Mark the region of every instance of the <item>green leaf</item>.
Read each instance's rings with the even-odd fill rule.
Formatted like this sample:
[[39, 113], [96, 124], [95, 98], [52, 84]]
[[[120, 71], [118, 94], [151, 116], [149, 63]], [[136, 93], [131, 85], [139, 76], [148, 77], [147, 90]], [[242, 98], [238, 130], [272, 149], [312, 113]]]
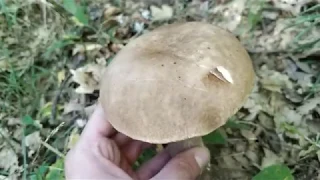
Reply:
[[226, 144], [226, 140], [225, 138], [219, 130], [217, 130], [207, 135], [202, 137], [203, 140], [205, 144]]
[[66, 10], [72, 14], [75, 15], [77, 11], [78, 6], [74, 0], [64, 0], [63, 2], [63, 6], [65, 9]]
[[12, 4], [9, 6], [8, 7], [5, 1], [6, 0], [0, 0], [0, 14], [3, 14], [5, 16], [7, 24], [8, 24], [9, 28], [12, 28], [13, 25], [17, 23], [17, 13], [19, 9], [18, 5]]
[[287, 123], [288, 122], [284, 122], [280, 124], [280, 128], [281, 127], [287, 131], [294, 134], [299, 134], [299, 132], [297, 128], [298, 127], [296, 127], [292, 125]]
[[45, 176], [45, 174], [48, 170], [48, 166], [41, 165], [40, 167], [36, 169], [34, 173], [29, 176], [29, 179], [32, 180], [43, 180]]
[[33, 117], [31, 117], [27, 115], [28, 116], [24, 116], [22, 119], [22, 123], [27, 126], [29, 125], [33, 125], [34, 124], [34, 120], [31, 118]]
[[148, 161], [152, 158], [157, 154], [156, 150], [153, 148], [149, 148], [145, 150], [144, 150], [142, 154], [140, 155], [136, 161], [133, 166], [134, 169], [138, 169], [142, 164]]
[[256, 10], [252, 11], [254, 10], [249, 9], [248, 17], [248, 21], [250, 26], [250, 28], [254, 28], [260, 21], [261, 23], [262, 17], [262, 9], [265, 5], [265, 1], [263, 0], [258, 0], [254, 2], [257, 4], [254, 4], [258, 7], [260, 7], [258, 11]]
[[33, 174], [29, 176], [29, 179], [32, 180], [40, 180], [42, 179], [36, 176], [38, 175], [35, 174]]
[[48, 166], [44, 166], [42, 165], [36, 170], [36, 174], [41, 177], [44, 177], [45, 174], [48, 170]]
[[254, 175], [253, 180], [294, 180], [294, 178], [290, 171], [290, 169], [286, 166], [282, 164], [277, 164], [275, 165], [269, 166], [265, 168], [261, 171], [255, 176]]
[[77, 9], [76, 13], [73, 15], [76, 17], [78, 21], [85, 25], [88, 25], [89, 21], [88, 16], [85, 12], [85, 11], [84, 7], [79, 6]]
[[55, 163], [50, 166], [50, 169], [45, 179], [48, 180], [64, 180], [64, 159], [58, 159]]
[[239, 123], [233, 120], [228, 120], [226, 124], [223, 126], [225, 127], [233, 129], [249, 129], [251, 128], [247, 125]]
[[73, 15], [76, 19], [76, 20], [85, 25], [88, 25], [88, 20], [89, 22], [88, 15], [86, 13], [85, 9], [86, 8], [76, 3], [75, 0], [64, 0], [63, 5], [65, 9]]
[[251, 26], [251, 28], [254, 28], [262, 19], [261, 15], [260, 14], [256, 14], [250, 11], [248, 15], [248, 19], [249, 23]]

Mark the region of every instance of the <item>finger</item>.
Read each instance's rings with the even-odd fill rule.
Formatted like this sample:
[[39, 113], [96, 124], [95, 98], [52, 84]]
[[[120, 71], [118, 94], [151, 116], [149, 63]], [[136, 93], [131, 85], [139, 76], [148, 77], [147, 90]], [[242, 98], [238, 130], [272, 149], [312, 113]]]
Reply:
[[112, 137], [110, 138], [113, 139], [116, 143], [119, 147], [120, 147], [124, 146], [133, 141], [133, 139], [121, 133], [118, 133], [116, 134]]
[[139, 178], [139, 179], [144, 180], [149, 179], [156, 175], [164, 166], [170, 159], [170, 154], [165, 150], [163, 151], [162, 151], [153, 158], [147, 162], [145, 163], [138, 169], [137, 174]]
[[[114, 140], [119, 147], [121, 147], [125, 146], [134, 141], [138, 141], [136, 140], [135, 140], [119, 132], [117, 133], [112, 137], [110, 138]], [[149, 143], [144, 143], [147, 145], [149, 145]]]
[[81, 139], [86, 142], [94, 142], [98, 139], [102, 137], [108, 137], [116, 133], [116, 131], [111, 125], [107, 119], [106, 115], [104, 113], [103, 109], [99, 103], [91, 116], [81, 135], [82, 137]]
[[133, 141], [126, 145], [127, 146], [122, 147], [122, 151], [126, 157], [126, 158], [129, 163], [129, 164], [133, 164], [137, 159], [144, 149], [145, 149], [151, 146], [151, 144], [146, 143], [139, 141]]
[[208, 149], [203, 147], [196, 147], [180, 153], [169, 161], [158, 174], [153, 177], [152, 180], [173, 179], [195, 179], [199, 176], [201, 172], [205, 167], [208, 163], [210, 159], [210, 155]]

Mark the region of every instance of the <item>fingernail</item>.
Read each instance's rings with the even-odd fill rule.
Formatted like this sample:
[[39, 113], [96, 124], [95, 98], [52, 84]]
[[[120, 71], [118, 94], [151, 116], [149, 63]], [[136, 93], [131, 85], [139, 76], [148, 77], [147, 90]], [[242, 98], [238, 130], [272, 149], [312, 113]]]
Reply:
[[210, 160], [210, 154], [207, 148], [198, 148], [196, 151], [194, 157], [195, 155], [195, 159], [201, 169], [205, 168], [208, 164]]

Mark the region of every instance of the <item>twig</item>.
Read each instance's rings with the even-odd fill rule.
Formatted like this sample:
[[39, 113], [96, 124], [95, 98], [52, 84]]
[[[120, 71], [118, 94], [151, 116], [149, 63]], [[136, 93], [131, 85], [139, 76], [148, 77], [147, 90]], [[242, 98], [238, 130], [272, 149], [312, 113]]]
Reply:
[[58, 150], [53, 147], [47, 143], [43, 141], [41, 141], [41, 144], [51, 151], [55, 153], [57, 155], [62, 158], [65, 158], [65, 155]]
[[46, 28], [47, 28], [47, 8], [45, 3], [40, 4], [42, 5], [42, 9], [43, 21]]
[[[50, 138], [59, 131], [59, 130], [63, 125], [64, 127], [65, 122], [63, 122], [58, 125], [60, 126], [58, 126], [52, 131], [51, 132], [47, 137], [44, 142], [47, 143]], [[37, 148], [37, 153], [35, 157], [32, 162], [32, 164], [34, 164], [39, 155], [41, 146], [39, 146], [38, 150]]]
[[27, 176], [28, 172], [27, 167], [27, 153], [25, 139], [26, 138], [25, 135], [25, 127], [23, 127], [23, 136], [21, 141], [22, 145], [23, 162], [23, 170], [24, 168], [23, 175], [23, 179], [26, 180], [27, 180]]
[[64, 171], [64, 169], [50, 166], [47, 166], [47, 168], [60, 171]]
[[304, 140], [306, 140], [311, 144], [317, 147], [318, 148], [320, 148], [320, 144], [318, 144], [315, 142], [311, 140], [311, 139], [304, 135], [303, 137], [306, 139]]
[[50, 122], [55, 122], [56, 117], [57, 105], [59, 101], [60, 97], [61, 94], [63, 90], [68, 83], [72, 76], [72, 74], [68, 74], [67, 76], [62, 82], [55, 96], [54, 97], [52, 105], [51, 114]]
[[[68, 74], [65, 79], [64, 79], [60, 85], [60, 86], [53, 100], [51, 112], [51, 115], [50, 122], [55, 122], [56, 116], [56, 112], [58, 101], [59, 103], [60, 96], [63, 90], [67, 85], [69, 81], [72, 77], [72, 75], [73, 74], [69, 73]], [[81, 65], [81, 61], [78, 61], [73, 64], [72, 63], [72, 68], [77, 68]], [[85, 57], [87, 57], [86, 51], [85, 53]]]

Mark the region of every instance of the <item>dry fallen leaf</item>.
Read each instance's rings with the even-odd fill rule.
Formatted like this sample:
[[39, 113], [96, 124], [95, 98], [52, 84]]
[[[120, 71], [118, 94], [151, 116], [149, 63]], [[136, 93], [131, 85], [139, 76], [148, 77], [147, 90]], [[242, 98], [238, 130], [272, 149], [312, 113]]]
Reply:
[[230, 154], [224, 154], [221, 161], [220, 160], [221, 167], [233, 168], [237, 168], [241, 167], [241, 164], [237, 161], [231, 156], [230, 157], [231, 152]]
[[82, 111], [84, 107], [83, 106], [82, 104], [72, 101], [69, 102], [65, 104], [63, 110], [64, 108], [64, 110], [63, 114], [67, 114], [71, 112], [78, 111]]
[[[253, 121], [262, 109], [263, 109], [262, 106], [257, 103], [254, 98], [252, 94], [252, 96], [248, 98], [250, 99], [248, 99], [243, 107], [247, 109], [248, 109], [249, 113], [244, 119], [244, 120], [249, 121]], [[255, 94], [253, 95], [258, 95], [259, 94]]]
[[281, 93], [283, 88], [290, 89], [294, 88], [293, 87], [293, 83], [290, 80], [288, 76], [279, 72], [272, 70], [270, 70], [266, 65], [262, 66], [259, 72], [259, 74], [261, 77], [260, 82], [265, 89], [275, 92]]
[[85, 107], [84, 111], [85, 111], [86, 116], [89, 117], [92, 115], [97, 106], [97, 104], [93, 104], [93, 105]]
[[83, 128], [86, 124], [88, 122], [84, 119], [83, 119], [80, 118], [76, 120], [76, 124], [79, 128]]
[[58, 83], [60, 84], [65, 78], [65, 70], [62, 70], [58, 72], [57, 75]]
[[276, 102], [274, 102], [270, 100], [272, 96], [259, 92], [255, 92], [251, 93], [248, 99], [245, 103], [243, 107], [249, 110], [249, 114], [243, 119], [249, 121], [253, 121], [257, 118], [256, 117], [261, 111], [266, 113], [270, 115], [273, 115], [275, 110], [274, 111], [275, 107], [273, 107], [271, 103], [276, 104], [278, 104], [279, 107], [283, 100], [279, 99], [274, 98], [278, 101]]
[[140, 33], [143, 32], [144, 28], [145, 28], [145, 24], [142, 22], [135, 22], [133, 26], [134, 32]]
[[[14, 149], [15, 152], [20, 152], [21, 150], [21, 143], [19, 143], [11, 139], [12, 133], [12, 131], [10, 131], [6, 128], [1, 128], [0, 126], [0, 149], [5, 146], [7, 146], [7, 141], [10, 142], [10, 143]], [[16, 128], [14, 131], [14, 133], [18, 132], [18, 133], [22, 134], [22, 129], [20, 128]], [[21, 122], [21, 119], [20, 120]], [[4, 144], [1, 144], [2, 143]]]
[[274, 122], [272, 118], [272, 117], [269, 116], [262, 112], [260, 114], [259, 112], [258, 119], [260, 124], [265, 128], [269, 129], [273, 129], [274, 127]]
[[304, 157], [305, 157], [314, 152], [315, 150], [316, 152], [318, 148], [316, 146], [310, 145], [307, 149], [303, 149], [300, 151], [298, 156], [303, 158]]
[[297, 78], [297, 84], [301, 87], [303, 92], [305, 92], [309, 90], [313, 85], [312, 81], [314, 76], [311, 74], [306, 73], [302, 72], [296, 72], [295, 74]]
[[215, 14], [222, 16], [222, 21], [218, 23], [218, 25], [232, 32], [234, 32], [240, 24], [242, 19], [242, 12], [245, 10], [246, 0], [235, 0], [225, 4], [219, 4], [214, 7], [213, 12]]
[[99, 88], [99, 84], [101, 76], [104, 66], [103, 66], [96, 64], [88, 64], [75, 70], [71, 69], [70, 70], [70, 71], [73, 76], [72, 78], [74, 82], [78, 83], [80, 86], [75, 90], [76, 92], [82, 94], [91, 93], [95, 90], [98, 90]]
[[1, 54], [0, 56], [0, 72], [8, 70], [10, 68], [10, 64], [9, 61], [6, 60], [6, 57], [1, 57]]
[[241, 129], [241, 131], [240, 131], [242, 136], [244, 137], [249, 141], [253, 141], [257, 140], [257, 137], [256, 136], [251, 130]]
[[106, 56], [106, 57], [97, 58], [96, 60], [95, 60], [97, 64], [104, 66], [108, 65], [107, 64], [107, 63], [106, 59], [110, 57], [110, 52], [109, 51], [107, 55]]
[[256, 31], [255, 34], [256, 32], [255, 40], [250, 39], [250, 38], [249, 34], [245, 35], [247, 36], [246, 43], [249, 46], [255, 48], [253, 49], [258, 49], [263, 52], [266, 51], [274, 51], [285, 50], [287, 51], [289, 47], [292, 43], [292, 41], [294, 37], [297, 33], [298, 32], [298, 28], [293, 26], [288, 28], [289, 22], [287, 19], [283, 18], [278, 18], [274, 23], [270, 25], [272, 30], [270, 33], [265, 33], [261, 31]]
[[16, 153], [9, 147], [4, 146], [0, 151], [0, 157], [1, 161], [0, 162], [0, 169], [3, 169], [5, 171], [14, 171], [14, 169], [18, 168], [18, 157]]
[[239, 162], [243, 168], [244, 167], [245, 169], [249, 169], [251, 165], [249, 161], [244, 155], [245, 154], [238, 154], [233, 156], [235, 160]]
[[295, 63], [297, 66], [298, 67], [303, 71], [307, 73], [311, 73], [310, 74], [314, 73], [309, 64], [301, 62], [297, 60], [296, 59]]
[[108, 19], [113, 16], [116, 15], [121, 12], [121, 9], [118, 8], [110, 4], [106, 4], [104, 7], [104, 18], [107, 19]]
[[283, 161], [283, 159], [275, 154], [275, 153], [268, 149], [264, 148], [262, 149], [264, 149], [264, 153], [265, 155], [262, 160], [260, 167], [262, 169], [271, 165], [277, 164], [278, 163], [282, 163]]
[[117, 53], [125, 46], [123, 44], [119, 43], [112, 43], [110, 46], [110, 50], [115, 53]]
[[298, 107], [297, 111], [301, 114], [303, 115], [308, 114], [311, 110], [315, 109], [319, 104], [320, 106], [320, 97], [316, 97], [314, 98], [304, 102], [304, 104], [302, 106]]
[[26, 135], [25, 142], [27, 147], [29, 148], [28, 155], [30, 157], [39, 149], [41, 145], [41, 141], [42, 141], [40, 136], [40, 132], [38, 131], [37, 131], [33, 133], [28, 135], [27, 137]]
[[292, 102], [295, 103], [299, 103], [303, 101], [303, 97], [294, 89], [285, 89], [284, 88], [283, 93], [285, 97], [286, 98]]
[[102, 45], [98, 44], [90, 43], [86, 43], [88, 44], [76, 44], [72, 51], [72, 55], [74, 55], [80, 52], [81, 53], [86, 52], [84, 51], [89, 51], [100, 50], [102, 47]]
[[247, 152], [246, 150], [245, 156], [250, 160], [253, 165], [258, 166], [259, 162], [260, 162], [259, 153], [259, 148], [258, 146], [253, 144], [254, 145], [250, 144], [252, 145], [249, 145]]
[[[286, 60], [285, 63], [286, 63], [286, 67], [285, 70], [288, 75], [292, 80], [297, 81], [297, 83], [303, 90], [304, 91], [308, 90], [312, 85], [313, 72], [309, 66], [303, 63], [301, 63], [297, 61]], [[304, 72], [299, 71], [299, 69], [303, 70]]]
[[[8, 126], [21, 125], [22, 123], [20, 118], [15, 118], [11, 117], [7, 119], [7, 122]], [[2, 117], [1, 119], [3, 119]]]
[[286, 122], [292, 124], [296, 125], [294, 126], [299, 126], [301, 123], [303, 119], [301, 114], [300, 114], [296, 111], [289, 108], [290, 107], [285, 107], [279, 112], [283, 117], [285, 121]]
[[162, 8], [158, 8], [158, 7], [153, 5], [151, 6], [150, 7], [152, 18], [153, 21], [160, 21], [167, 20], [171, 19], [173, 15], [173, 11], [172, 7], [169, 6], [165, 4], [164, 4], [160, 7]]
[[151, 18], [151, 14], [149, 10], [142, 10], [141, 12], [141, 16], [145, 19], [149, 20]]
[[276, 20], [278, 18], [279, 14], [279, 12], [277, 11], [273, 11], [263, 10], [262, 12], [262, 16], [265, 18], [273, 20]]

